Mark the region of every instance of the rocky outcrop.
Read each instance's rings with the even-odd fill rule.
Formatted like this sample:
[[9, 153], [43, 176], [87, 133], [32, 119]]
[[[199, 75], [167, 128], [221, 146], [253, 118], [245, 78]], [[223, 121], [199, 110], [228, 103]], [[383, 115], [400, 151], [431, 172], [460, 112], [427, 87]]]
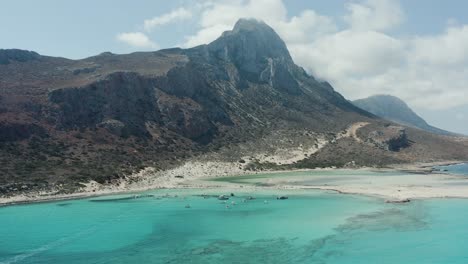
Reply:
[[118, 136], [122, 136], [124, 131], [125, 125], [125, 124], [118, 120], [112, 119], [108, 119], [98, 124], [98, 127], [104, 128], [110, 132], [111, 133]]
[[13, 61], [21, 62], [25, 62], [33, 60], [37, 60], [41, 57], [38, 53], [31, 51], [22, 50], [16, 49], [0, 49], [0, 65], [3, 64], [8, 64]]
[[388, 126], [381, 130], [373, 131], [367, 136], [366, 142], [370, 143], [379, 148], [390, 151], [398, 151], [403, 148], [410, 146], [410, 143], [407, 136], [405, 128], [397, 126]]
[[152, 127], [166, 128], [192, 140], [205, 144], [210, 142], [218, 131], [215, 122], [226, 125], [232, 124], [227, 114], [213, 102], [209, 101], [210, 96], [205, 96], [202, 84], [196, 81], [198, 77], [186, 69], [176, 68], [166, 76], [158, 78], [148, 78], [135, 73], [115, 73], [102, 80], [83, 87], [67, 88], [54, 90], [49, 95], [50, 101], [58, 105], [60, 109], [56, 114], [58, 128], [68, 130], [99, 127], [105, 128], [113, 134], [124, 137], [133, 136], [147, 138], [152, 137], [147, 125], [149, 122]]
[[241, 79], [250, 82], [264, 84], [268, 84], [277, 90], [281, 90], [296, 95], [301, 93], [298, 82], [293, 76], [298, 67], [294, 64], [285, 44], [271, 27], [260, 21], [252, 19], [242, 19], [237, 22], [232, 31], [224, 32], [222, 36], [207, 46], [208, 51], [214, 59], [221, 60], [234, 65]]
[[58, 105], [60, 110], [56, 115], [58, 128], [65, 129], [92, 128], [109, 119], [117, 120], [125, 125], [120, 130], [120, 134], [127, 136], [149, 137], [145, 124], [148, 121], [157, 122], [161, 119], [161, 115], [157, 108], [154, 87], [151, 81], [142, 77], [135, 73], [125, 73], [121, 72], [112, 74], [102, 80], [83, 87], [67, 88], [54, 90], [49, 95], [50, 101]]
[[98, 64], [97, 66], [89, 67], [74, 69], [72, 73], [75, 75], [83, 74], [87, 74], [95, 72], [100, 66]]

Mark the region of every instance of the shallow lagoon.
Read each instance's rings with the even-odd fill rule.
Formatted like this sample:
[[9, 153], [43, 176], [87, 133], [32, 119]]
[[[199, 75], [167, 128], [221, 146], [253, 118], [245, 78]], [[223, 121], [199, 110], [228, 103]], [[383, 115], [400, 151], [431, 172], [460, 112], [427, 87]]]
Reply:
[[345, 182], [351, 182], [355, 181], [362, 182], [362, 177], [374, 177], [378, 178], [393, 177], [404, 177], [409, 174], [397, 171], [382, 171], [362, 170], [340, 169], [327, 169], [325, 170], [315, 170], [293, 171], [255, 174], [251, 174], [236, 176], [219, 177], [211, 179], [212, 181], [219, 182], [225, 182], [229, 183], [250, 185], [257, 186], [281, 186], [285, 185], [298, 186], [315, 186], [324, 185], [331, 186]]
[[[414, 201], [408, 204], [386, 204], [380, 199], [318, 191], [298, 191], [292, 192], [264, 191], [253, 193], [238, 193], [225, 204], [213, 197], [201, 197], [201, 190], [162, 190], [144, 193], [151, 196], [134, 199], [129, 195], [125, 195], [5, 207], [0, 208], [0, 263], [468, 263], [468, 200], [456, 199], [443, 199]], [[289, 195], [289, 200], [275, 200], [276, 194]], [[255, 200], [243, 201], [250, 195], [255, 196]], [[185, 208], [188, 203], [191, 208]]]
[[467, 175], [468, 177], [468, 163], [460, 163], [462, 164], [458, 164], [443, 166], [436, 166], [435, 168], [441, 171], [444, 171], [451, 174], [463, 175]]

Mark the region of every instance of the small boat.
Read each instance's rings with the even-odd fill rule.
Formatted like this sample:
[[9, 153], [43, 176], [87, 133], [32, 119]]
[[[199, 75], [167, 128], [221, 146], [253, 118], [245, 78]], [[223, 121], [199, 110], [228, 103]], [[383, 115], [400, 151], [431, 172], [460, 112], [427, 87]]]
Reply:
[[229, 197], [225, 195], [220, 195], [218, 198], [218, 200], [229, 200]]
[[289, 198], [286, 196], [279, 196], [275, 199], [280, 200], [285, 200]]

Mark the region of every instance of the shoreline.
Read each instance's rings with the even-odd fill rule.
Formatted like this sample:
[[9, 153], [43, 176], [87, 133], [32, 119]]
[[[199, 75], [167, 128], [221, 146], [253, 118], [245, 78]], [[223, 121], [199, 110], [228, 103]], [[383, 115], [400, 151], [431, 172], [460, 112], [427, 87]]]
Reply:
[[[433, 166], [446, 166], [466, 163], [466, 161], [441, 161], [437, 162], [392, 165], [385, 168], [366, 167], [354, 168], [325, 168], [270, 171], [249, 171], [233, 169], [232, 171], [226, 171], [226, 166], [233, 166], [227, 162], [188, 163], [172, 170], [156, 172], [150, 168], [136, 174], [134, 177], [142, 180], [136, 184], [128, 186], [124, 183], [117, 186], [98, 186], [94, 183], [90, 183], [80, 192], [65, 194], [55, 194], [51, 191], [37, 194], [24, 194], [0, 198], [0, 207], [15, 205], [19, 205], [81, 199], [110, 195], [128, 194], [137, 193], [153, 190], [174, 189], [217, 189], [221, 191], [231, 189], [256, 190], [260, 189], [279, 190], [313, 190], [332, 191], [341, 194], [362, 195], [385, 199], [392, 202], [397, 202], [408, 199], [451, 198], [468, 198], [468, 185], [466, 189], [466, 194], [460, 195], [441, 195], [445, 192], [416, 191], [411, 197], [405, 197], [387, 190], [378, 190], [380, 186], [376, 186], [366, 189], [362, 186], [337, 186], [325, 184], [314, 186], [294, 186], [281, 183], [273, 187], [248, 186], [232, 184], [217, 182], [213, 184], [212, 180], [217, 178], [253, 175], [308, 172], [316, 173], [333, 171], [372, 172], [380, 173], [385, 172], [393, 172], [408, 173], [408, 175], [431, 175], [437, 177], [448, 177], [456, 179], [463, 179], [463, 176], [439, 173], [434, 173]], [[181, 174], [187, 169], [192, 172], [200, 168], [204, 169], [200, 176], [195, 173], [181, 179], [173, 176]], [[225, 172], [220, 174], [218, 167]], [[419, 189], [422, 186], [411, 186]]]

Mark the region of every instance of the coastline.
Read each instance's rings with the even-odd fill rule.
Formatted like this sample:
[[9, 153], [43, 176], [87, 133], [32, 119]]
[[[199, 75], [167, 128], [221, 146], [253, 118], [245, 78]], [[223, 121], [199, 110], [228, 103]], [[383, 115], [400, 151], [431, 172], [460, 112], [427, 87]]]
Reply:
[[[131, 176], [136, 181], [130, 184], [126, 182], [121, 182], [117, 185], [100, 185], [95, 182], [85, 183], [86, 187], [78, 192], [66, 194], [59, 194], [55, 191], [17, 195], [9, 197], [0, 197], [0, 207], [4, 206], [88, 198], [109, 195], [130, 194], [159, 189], [213, 189], [221, 191], [241, 189], [246, 190], [311, 190], [333, 191], [342, 194], [362, 195], [383, 198], [390, 202], [399, 202], [414, 199], [443, 198], [468, 198], [468, 177], [439, 173], [434, 173], [433, 167], [466, 163], [466, 161], [445, 161], [424, 163], [402, 164], [393, 165], [386, 168], [363, 167], [357, 168], [328, 168], [270, 171], [246, 171], [228, 162], [203, 162], [189, 162], [172, 170], [162, 171], [156, 171], [152, 168], [147, 168]], [[333, 185], [326, 182], [326, 176], [321, 176], [325, 183], [318, 185], [308, 185], [292, 184], [285, 179], [274, 181], [267, 178], [271, 186], [266, 187], [242, 184], [242, 185], [218, 181], [214, 183], [213, 179], [224, 177], [233, 177], [245, 175], [253, 175], [280, 174], [306, 172], [316, 173], [330, 172], [349, 171], [359, 174], [359, 172], [373, 172], [377, 173], [392, 172], [408, 174], [404, 176], [399, 176], [398, 180], [404, 179], [404, 182], [392, 183], [375, 181], [379, 176], [363, 176], [360, 182], [349, 183], [344, 180], [341, 184]], [[448, 181], [466, 181], [466, 185], [446, 187], [442, 184]], [[289, 181], [298, 179], [288, 177]]]

